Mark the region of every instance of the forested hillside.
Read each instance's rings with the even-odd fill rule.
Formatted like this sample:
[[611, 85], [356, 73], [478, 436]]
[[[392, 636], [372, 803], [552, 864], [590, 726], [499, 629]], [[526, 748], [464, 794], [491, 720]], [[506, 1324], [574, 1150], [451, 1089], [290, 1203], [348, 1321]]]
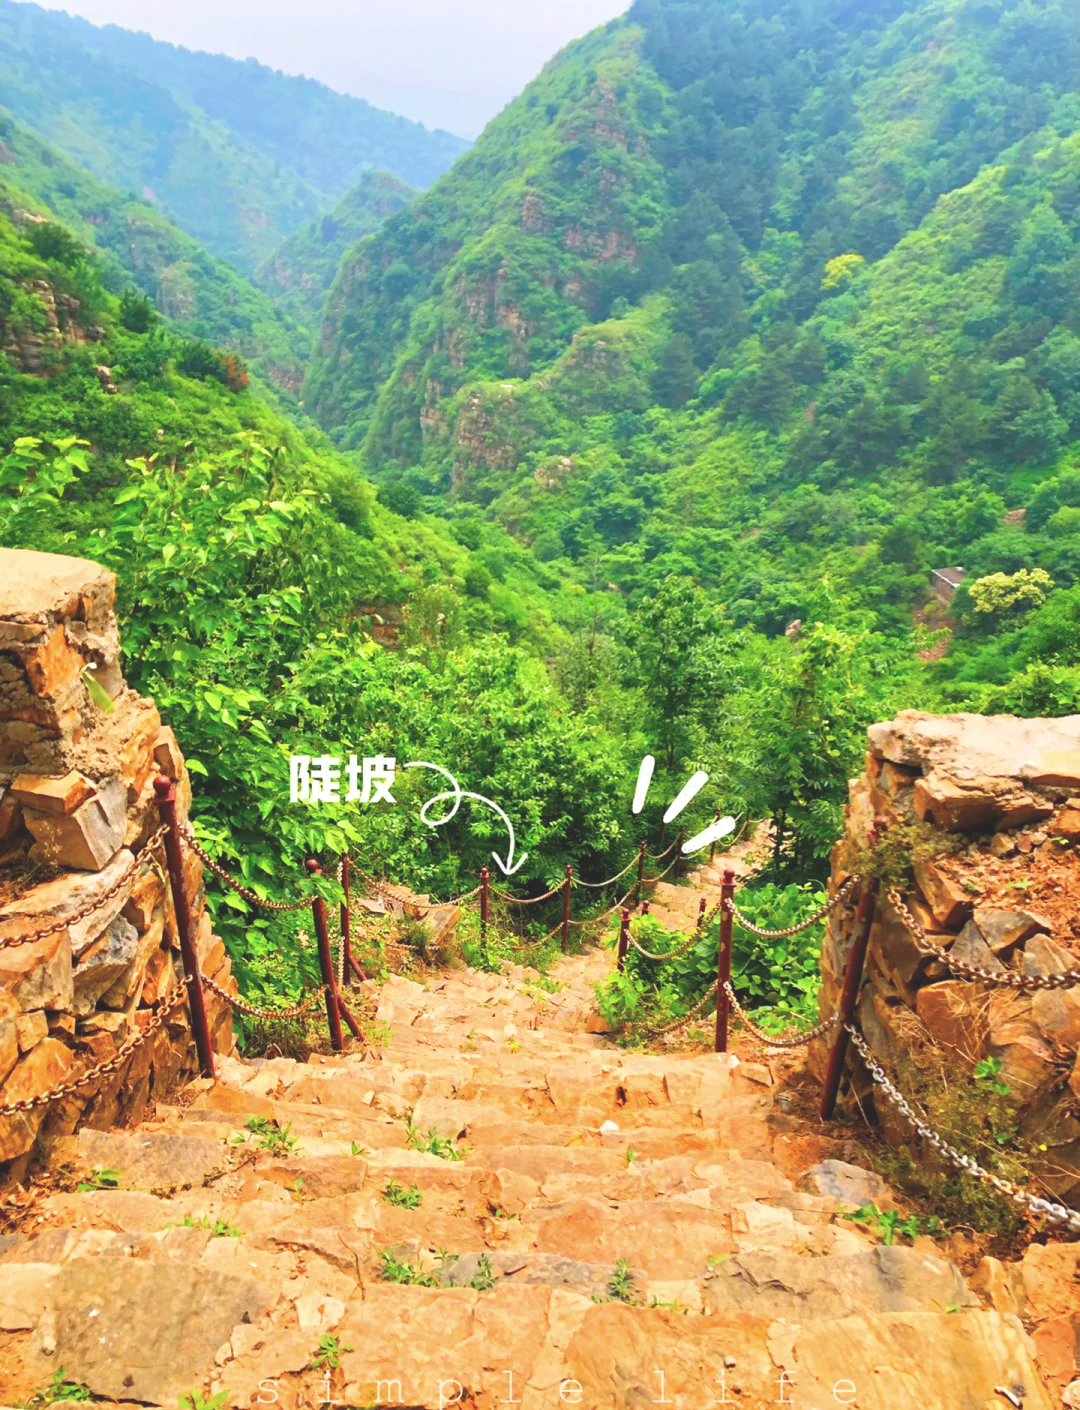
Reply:
[[[671, 573], [704, 583], [734, 623], [775, 636], [795, 618], [813, 619], [823, 579], [892, 635], [909, 630], [932, 568], [962, 563], [971, 580], [1041, 568], [1066, 589], [1078, 573], [1071, 442], [1080, 431], [1080, 245], [1080, 10], [1049, 0], [896, 0], [870, 5], [719, 0], [637, 0], [629, 15], [560, 54], [443, 180], [343, 261], [307, 389], [307, 402], [345, 444], [362, 446], [371, 472], [415, 490], [431, 508], [476, 503], [552, 564], [600, 564], [598, 574], [641, 602]], [[984, 613], [959, 595], [960, 624], [1002, 628], [1046, 594], [1022, 581]], [[967, 673], [959, 645], [926, 688], [949, 691]], [[983, 654], [978, 676], [1010, 679]]]
[[332, 209], [307, 224], [288, 238], [255, 272], [255, 282], [269, 294], [276, 306], [305, 329], [306, 353], [313, 333], [318, 329], [326, 298], [343, 256], [357, 240], [377, 229], [382, 222], [406, 207], [416, 192], [387, 172], [368, 172]]
[[[641, 754], [654, 751], [660, 768], [645, 820], [656, 836], [664, 803], [698, 767], [711, 781], [684, 819], [691, 828], [718, 808], [777, 824], [770, 885], [819, 879], [869, 724], [905, 707], [1080, 713], [1080, 12], [1051, 0], [798, 0], [637, 0], [631, 12], [559, 54], [446, 175], [414, 199], [393, 177], [372, 174], [263, 261], [257, 289], [182, 237], [145, 203], [103, 191], [15, 123], [7, 129], [0, 310], [3, 321], [0, 429], [5, 438], [80, 436], [90, 447], [18, 449], [0, 482], [0, 540], [88, 553], [119, 570], [132, 680], [156, 697], [207, 778], [199, 802], [222, 856], [270, 871], [291, 855], [354, 840], [375, 868], [447, 894], [489, 857], [495, 837], [475, 818], [432, 836], [410, 810], [290, 809], [280, 802], [287, 753], [381, 753], [435, 760], [484, 796], [511, 801], [527, 861], [518, 883], [543, 888], [571, 863], [608, 876], [640, 835], [626, 797]], [[341, 448], [282, 420], [231, 353], [251, 350], [252, 367], [287, 387], [330, 286], [301, 397]], [[948, 611], [928, 595], [930, 570], [963, 565], [968, 576]]]
[[102, 181], [143, 197], [212, 252], [247, 272], [273, 253], [282, 239], [330, 207], [372, 169], [388, 171], [412, 186], [428, 186], [469, 144], [450, 134], [431, 130], [305, 78], [289, 76], [256, 63], [191, 51], [112, 26], [96, 27], [80, 19], [31, 4], [0, 0], [0, 103]]
[[18, 121], [0, 116], [0, 189], [6, 188], [5, 205], [10, 210], [31, 204], [39, 216], [53, 216], [78, 237], [79, 244], [96, 251], [101, 279], [116, 294], [131, 285], [151, 299], [157, 311], [185, 335], [241, 355], [268, 384], [294, 395], [300, 388], [310, 332], [276, 306], [268, 294], [258, 289], [231, 265], [219, 259], [171, 223], [149, 203], [101, 183]]

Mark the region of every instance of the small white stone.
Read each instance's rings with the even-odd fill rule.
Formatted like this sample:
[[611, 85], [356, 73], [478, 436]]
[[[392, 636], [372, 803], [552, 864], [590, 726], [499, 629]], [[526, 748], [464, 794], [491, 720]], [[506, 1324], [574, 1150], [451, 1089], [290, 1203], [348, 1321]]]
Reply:
[[620, 1128], [615, 1122], [609, 1119], [604, 1121], [598, 1130], [601, 1134], [618, 1132]]

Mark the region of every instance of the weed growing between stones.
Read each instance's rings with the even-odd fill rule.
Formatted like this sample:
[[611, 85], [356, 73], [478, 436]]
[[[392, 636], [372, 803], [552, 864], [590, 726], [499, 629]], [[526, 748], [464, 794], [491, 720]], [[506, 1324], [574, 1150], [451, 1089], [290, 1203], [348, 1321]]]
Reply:
[[497, 1279], [492, 1268], [489, 1256], [481, 1253], [478, 1258], [477, 1270], [467, 1286], [479, 1292], [486, 1292], [492, 1290], [495, 1286]]
[[298, 1143], [297, 1138], [291, 1135], [291, 1124], [280, 1127], [276, 1121], [266, 1117], [250, 1116], [245, 1124], [245, 1133], [240, 1133], [231, 1139], [230, 1144], [235, 1145], [247, 1144], [254, 1136], [258, 1148], [275, 1155], [287, 1155], [292, 1153]]
[[[914, 1053], [906, 1053], [898, 1065], [897, 1086], [925, 1112], [925, 1121], [954, 1146], [972, 1155], [984, 1168], [1023, 1187], [1030, 1182], [1030, 1172], [1042, 1153], [1020, 1135], [1016, 1119], [1017, 1101], [1009, 1086], [999, 1080], [1000, 1065], [992, 1061], [978, 1064], [972, 1074], [927, 1061], [925, 1051], [919, 1061]], [[882, 1141], [872, 1153], [875, 1168], [893, 1187], [907, 1195], [911, 1202], [936, 1216], [945, 1227], [965, 1227], [989, 1237], [1002, 1255], [1027, 1245], [1032, 1227], [1020, 1210], [994, 1188], [942, 1162], [933, 1151], [916, 1153], [906, 1145], [891, 1146]], [[887, 1103], [881, 1098], [881, 1111], [888, 1112]]]
[[854, 869], [858, 874], [879, 880], [884, 888], [897, 887], [904, 889], [912, 882], [914, 863], [921, 861], [930, 861], [942, 856], [954, 855], [966, 846], [963, 835], [945, 832], [926, 822], [916, 821], [909, 823], [891, 825], [875, 847], [862, 850], [858, 855]]
[[940, 1219], [936, 1215], [925, 1219], [913, 1214], [902, 1218], [898, 1210], [881, 1211], [876, 1204], [869, 1203], [843, 1215], [843, 1219], [862, 1224], [867, 1230], [878, 1234], [885, 1246], [892, 1246], [898, 1234], [913, 1241], [922, 1234], [935, 1238], [943, 1237], [946, 1231]]
[[119, 1181], [119, 1174], [118, 1170], [96, 1167], [87, 1178], [77, 1184], [76, 1190], [80, 1193], [91, 1192], [104, 1189], [112, 1189], [117, 1188]]
[[210, 1231], [213, 1237], [241, 1237], [243, 1231], [237, 1227], [229, 1224], [223, 1220], [211, 1221], [208, 1216], [202, 1216], [195, 1218], [189, 1214], [180, 1223], [168, 1223], [162, 1226], [162, 1232], [176, 1228], [206, 1229]]
[[336, 1370], [340, 1368], [340, 1358], [343, 1353], [352, 1351], [356, 1349], [350, 1345], [343, 1345], [335, 1335], [328, 1333], [321, 1336], [316, 1354], [308, 1369]]
[[420, 1207], [422, 1200], [421, 1193], [416, 1183], [406, 1190], [396, 1178], [392, 1178], [382, 1192], [382, 1198], [392, 1206], [414, 1210]]
[[179, 1410], [222, 1410], [229, 1398], [229, 1390], [224, 1390], [212, 1395], [204, 1395], [201, 1390], [195, 1389], [179, 1396]]
[[406, 1121], [406, 1142], [407, 1148], [432, 1154], [442, 1159], [456, 1162], [461, 1161], [470, 1153], [467, 1146], [458, 1147], [451, 1138], [440, 1136], [432, 1127], [425, 1136], [419, 1132], [409, 1116]]
[[[614, 1271], [607, 1285], [608, 1301], [617, 1301], [633, 1306], [638, 1305], [638, 1294], [633, 1282], [633, 1272], [629, 1261], [625, 1259], [618, 1259]], [[598, 1295], [594, 1295], [594, 1301], [603, 1301]]]
[[93, 1398], [92, 1392], [83, 1384], [64, 1380], [64, 1367], [60, 1366], [53, 1375], [48, 1385], [31, 1395], [24, 1403], [24, 1410], [36, 1410], [62, 1402], [90, 1402]]

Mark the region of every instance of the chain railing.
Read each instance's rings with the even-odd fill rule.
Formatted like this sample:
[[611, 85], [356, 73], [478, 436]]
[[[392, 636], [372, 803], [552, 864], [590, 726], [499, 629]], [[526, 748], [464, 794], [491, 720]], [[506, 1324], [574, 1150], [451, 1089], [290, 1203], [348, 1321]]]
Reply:
[[0, 950], [36, 942], [76, 925], [107, 906], [136, 876], [144, 873], [158, 863], [151, 853], [162, 843], [166, 829], [163, 825], [147, 841], [138, 855], [133, 857], [120, 874], [105, 890], [79, 909], [59, 917], [49, 924], [32, 931], [27, 931], [0, 939]]
[[589, 889], [602, 889], [614, 884], [629, 872], [638, 862], [638, 856], [634, 856], [622, 870], [606, 880], [598, 882], [588, 882], [576, 877], [572, 878], [572, 886]]
[[1027, 975], [1009, 969], [991, 970], [955, 959], [949, 952], [933, 944], [923, 928], [906, 904], [895, 887], [887, 892], [888, 899], [909, 928], [918, 947], [924, 954], [942, 962], [957, 977], [1021, 991], [1042, 991], [1072, 988], [1080, 985], [1080, 970], [1066, 970], [1043, 976]]
[[793, 926], [779, 929], [761, 929], [748, 920], [735, 905], [734, 900], [729, 900], [724, 903], [740, 927], [757, 936], [770, 939], [789, 938], [808, 929], [819, 922], [844, 901], [851, 890], [861, 879], [857, 876], [850, 876], [838, 890], [836, 894], [809, 917]]
[[143, 1029], [122, 1044], [111, 1058], [37, 1095], [0, 1106], [0, 1116], [26, 1112], [51, 1103], [73, 1094], [81, 1088], [115, 1073], [132, 1054], [152, 1037], [164, 1024], [169, 1014], [186, 996], [186, 984], [182, 982], [175, 985]]
[[859, 1031], [853, 1024], [846, 1024], [847, 1035], [862, 1057], [873, 1081], [918, 1134], [954, 1166], [976, 1179], [991, 1186], [1011, 1201], [1026, 1208], [1032, 1214], [1065, 1226], [1072, 1232], [1080, 1235], [1080, 1213], [1058, 1203], [1034, 1195], [1011, 1182], [986, 1170], [971, 1157], [959, 1151], [917, 1115], [909, 1102], [890, 1080]]
[[307, 1013], [325, 994], [328, 988], [325, 984], [310, 993], [304, 1001], [299, 1004], [286, 1008], [262, 1008], [254, 1005], [235, 994], [231, 994], [207, 975], [201, 975], [201, 983], [236, 1010], [250, 1016], [270, 1021], [284, 1021], [294, 1019]]
[[839, 1015], [835, 1014], [812, 1028], [787, 1038], [778, 1038], [762, 1029], [751, 1019], [739, 1001], [731, 981], [726, 981], [723, 986], [731, 1005], [743, 1024], [753, 1037], [770, 1047], [786, 1049], [807, 1045], [836, 1026], [839, 1020]]
[[249, 887], [237, 880], [220, 864], [215, 860], [199, 842], [189, 824], [185, 822], [180, 825], [181, 835], [190, 848], [204, 863], [211, 872], [228, 887], [256, 908], [281, 913], [295, 912], [307, 908], [311, 903], [312, 897], [308, 895], [293, 902], [281, 902], [269, 900], [260, 897]]

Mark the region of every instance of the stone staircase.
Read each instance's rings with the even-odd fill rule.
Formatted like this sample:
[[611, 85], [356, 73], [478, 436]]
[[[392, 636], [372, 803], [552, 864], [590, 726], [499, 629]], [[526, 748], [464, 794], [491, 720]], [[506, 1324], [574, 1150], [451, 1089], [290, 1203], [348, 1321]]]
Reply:
[[556, 992], [520, 966], [498, 977], [470, 971], [420, 984], [394, 977], [373, 992], [389, 1044], [344, 1056], [221, 1062], [218, 1084], [196, 1082], [136, 1129], [65, 1137], [51, 1154], [52, 1190], [30, 1204], [19, 1232], [0, 1238], [0, 1404], [19, 1405], [54, 1379], [87, 1387], [97, 1399], [174, 1407], [183, 1393], [224, 1394], [220, 1405], [482, 1407], [703, 1410], [714, 1404], [806, 1410], [988, 1410], [1014, 1404], [1045, 1410], [1061, 1403], [1045, 1389], [1018, 1316], [983, 1305], [936, 1244], [889, 1248], [842, 1218], [843, 1205], [888, 1195], [872, 1175], [823, 1156], [828, 1145], [784, 1113], [767, 1065], [709, 1053], [636, 1054], [586, 1031], [594, 982], [608, 970], [610, 952], [592, 952], [555, 967]]

